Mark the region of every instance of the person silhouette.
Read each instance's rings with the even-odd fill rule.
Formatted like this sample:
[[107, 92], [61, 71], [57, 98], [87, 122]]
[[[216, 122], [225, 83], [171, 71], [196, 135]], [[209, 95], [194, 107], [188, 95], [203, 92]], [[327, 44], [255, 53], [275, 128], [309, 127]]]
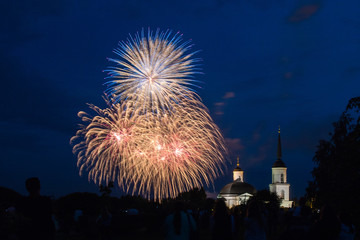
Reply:
[[196, 223], [193, 217], [188, 213], [184, 211], [184, 203], [180, 201], [176, 201], [174, 207], [174, 211], [166, 217], [164, 224], [166, 235], [165, 239], [172, 240], [189, 240], [193, 231], [196, 231]]
[[232, 239], [233, 231], [233, 225], [234, 221], [232, 216], [228, 213], [228, 209], [223, 199], [217, 199], [215, 203], [214, 210], [214, 212], [210, 219], [210, 225], [212, 237], [212, 239], [216, 240], [219, 239], [230, 240]]
[[244, 239], [247, 240], [265, 240], [266, 238], [266, 233], [267, 227], [265, 218], [260, 209], [259, 203], [255, 200], [248, 202], [247, 211], [246, 218], [245, 216], [244, 222], [245, 228]]
[[21, 200], [18, 209], [23, 218], [22, 230], [20, 234], [20, 239], [31, 239], [48, 240], [53, 238], [55, 228], [54, 224], [52, 220], [52, 202], [50, 198], [45, 196], [40, 196], [40, 182], [38, 178], [34, 177], [26, 180], [25, 185], [29, 195]]

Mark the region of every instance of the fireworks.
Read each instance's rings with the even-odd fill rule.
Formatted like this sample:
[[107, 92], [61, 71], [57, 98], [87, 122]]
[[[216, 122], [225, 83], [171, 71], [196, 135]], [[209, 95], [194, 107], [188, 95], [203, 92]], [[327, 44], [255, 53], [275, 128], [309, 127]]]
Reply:
[[185, 53], [189, 51], [188, 43], [181, 44], [181, 39], [179, 35], [170, 38], [170, 32], [161, 33], [157, 32], [153, 37], [150, 31], [147, 37], [138, 34], [127, 43], [121, 43], [121, 48], [115, 51], [123, 59], [119, 60], [110, 59], [118, 65], [109, 71], [112, 80], [108, 83], [108, 92], [110, 96], [106, 101], [109, 107], [102, 109], [90, 104], [91, 109], [97, 114], [93, 117], [83, 112], [78, 114], [85, 123], [71, 140], [74, 154], [77, 154], [80, 173], [88, 173], [89, 180], [93, 180], [97, 184], [115, 181], [124, 190], [133, 194], [141, 194], [149, 198], [160, 200], [165, 197], [176, 197], [179, 193], [193, 188], [211, 184], [215, 178], [221, 174], [224, 163], [223, 153], [226, 152], [223, 138], [219, 130], [210, 117], [206, 108], [201, 102], [199, 97], [189, 88], [193, 81], [191, 75], [195, 73], [195, 60], [190, 59], [194, 53]]
[[191, 46], [189, 42], [181, 43], [181, 36], [178, 34], [172, 37], [169, 31], [162, 33], [158, 31], [153, 35], [150, 30], [146, 38], [144, 32], [131, 38], [127, 43], [123, 42], [119, 44], [119, 48], [114, 51], [121, 59], [108, 59], [112, 62], [117, 63], [116, 67], [112, 67], [109, 71], [109, 77], [111, 81], [107, 82], [108, 88], [106, 92], [118, 102], [125, 100], [131, 102], [139, 114], [144, 114], [151, 112], [158, 114], [165, 111], [172, 111], [174, 104], [180, 103], [180, 97], [185, 97], [190, 100], [197, 101], [199, 97], [189, 87], [195, 84], [192, 75], [197, 71], [195, 63], [199, 60], [191, 58], [194, 53], [188, 53]]

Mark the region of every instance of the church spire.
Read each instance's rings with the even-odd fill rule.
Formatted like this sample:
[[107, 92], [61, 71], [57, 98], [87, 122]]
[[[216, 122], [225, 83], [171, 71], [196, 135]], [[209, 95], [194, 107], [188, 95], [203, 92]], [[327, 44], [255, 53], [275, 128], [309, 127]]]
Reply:
[[277, 159], [281, 160], [282, 156], [281, 150], [281, 146], [280, 131], [280, 127], [279, 125], [278, 135], [278, 139], [277, 154]]
[[274, 163], [272, 167], [275, 168], [279, 168], [277, 167], [283, 168], [287, 167], [286, 166], [284, 162], [282, 160], [281, 142], [280, 135], [280, 127], [279, 125], [278, 134], [278, 138], [277, 155], [277, 159]]
[[239, 155], [237, 158], [237, 167], [239, 167]]

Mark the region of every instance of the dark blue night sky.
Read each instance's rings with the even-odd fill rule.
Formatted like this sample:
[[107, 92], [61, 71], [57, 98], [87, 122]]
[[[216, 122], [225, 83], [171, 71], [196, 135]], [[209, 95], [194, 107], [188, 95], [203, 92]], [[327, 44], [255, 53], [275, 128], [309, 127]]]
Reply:
[[292, 198], [302, 196], [311, 177], [312, 161], [319, 140], [329, 138], [333, 122], [337, 120], [351, 97], [359, 96], [360, 58], [360, 1], [352, 0], [337, 1], [233, 0], [184, 0], [180, 1], [120, 0], [105, 1], [95, 0], [14, 1], [6, 0], [0, 3], [1, 114], [0, 125], [1, 133], [0, 184], [25, 194], [24, 180], [29, 177], [38, 176], [42, 183], [42, 194], [58, 196], [77, 191], [97, 191], [97, 186], [87, 181], [87, 176], [79, 177], [76, 162], [69, 140], [76, 132], [80, 119], [76, 118], [79, 110], [89, 111], [86, 103], [93, 103], [104, 108], [102, 97], [106, 74], [102, 71], [108, 68], [107, 57], [116, 57], [112, 51], [120, 40], [124, 40], [144, 28], [181, 31], [184, 40], [191, 39], [194, 44], [193, 50], [201, 50], [196, 56], [202, 59], [201, 67], [204, 74], [196, 77], [202, 82], [197, 90], [227, 140], [233, 165], [229, 164], [227, 174], [215, 181], [215, 192], [232, 179], [232, 170], [236, 162], [236, 156], [240, 156], [240, 164], [245, 172], [245, 180], [259, 189], [266, 189], [271, 180], [271, 165], [276, 160], [277, 127], [281, 124], [283, 160], [287, 165]]

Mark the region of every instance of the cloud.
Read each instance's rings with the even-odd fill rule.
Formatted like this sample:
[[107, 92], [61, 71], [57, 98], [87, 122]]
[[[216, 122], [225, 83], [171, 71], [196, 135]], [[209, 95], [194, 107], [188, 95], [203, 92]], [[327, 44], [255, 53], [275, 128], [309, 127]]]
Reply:
[[284, 78], [287, 79], [291, 79], [293, 77], [293, 73], [291, 72], [285, 72], [284, 74]]
[[224, 115], [224, 108], [227, 104], [227, 99], [230, 99], [235, 97], [235, 93], [233, 92], [226, 92], [224, 96], [221, 98], [225, 100], [224, 101], [216, 102], [214, 103], [215, 109], [215, 115]]
[[219, 106], [224, 106], [225, 104], [225, 102], [217, 102], [213, 105], [217, 106], [221, 107]]
[[247, 162], [248, 166], [256, 165], [259, 163], [264, 162], [268, 157], [270, 152], [270, 156], [273, 156], [274, 144], [275, 141], [273, 140], [268, 139], [265, 143], [257, 147], [257, 148], [254, 152], [256, 153], [251, 155], [247, 158]]
[[252, 135], [252, 141], [257, 142], [261, 139], [261, 135], [259, 131], [255, 131]]
[[242, 155], [242, 153], [245, 148], [245, 146], [243, 144], [241, 139], [239, 138], [225, 138], [225, 142], [228, 148], [230, 157], [233, 156], [231, 157]]
[[252, 134], [251, 140], [251, 144], [255, 144], [259, 142], [261, 139], [262, 134], [261, 134], [264, 130], [265, 129], [265, 125], [266, 125], [264, 121], [262, 122], [261, 122], [257, 125]]
[[207, 197], [207, 198], [216, 199], [217, 199], [217, 195], [219, 195], [215, 192], [211, 192], [207, 191], [205, 192]]
[[235, 93], [233, 92], [226, 92], [224, 96], [223, 95], [223, 99], [227, 99], [234, 98], [235, 97]]
[[267, 158], [267, 154], [263, 152], [261, 153], [260, 153], [254, 156], [250, 156], [247, 160], [248, 161], [248, 165], [254, 165], [265, 160]]
[[214, 102], [215, 110], [215, 115], [220, 115], [218, 116], [223, 115], [224, 115], [224, 108], [226, 104], [225, 102], [216, 102], [215, 104]]
[[319, 10], [320, 6], [320, 4], [307, 4], [309, 5], [304, 5], [294, 11], [293, 13], [288, 19], [289, 22], [296, 23], [303, 21], [310, 18], [311, 17]]

